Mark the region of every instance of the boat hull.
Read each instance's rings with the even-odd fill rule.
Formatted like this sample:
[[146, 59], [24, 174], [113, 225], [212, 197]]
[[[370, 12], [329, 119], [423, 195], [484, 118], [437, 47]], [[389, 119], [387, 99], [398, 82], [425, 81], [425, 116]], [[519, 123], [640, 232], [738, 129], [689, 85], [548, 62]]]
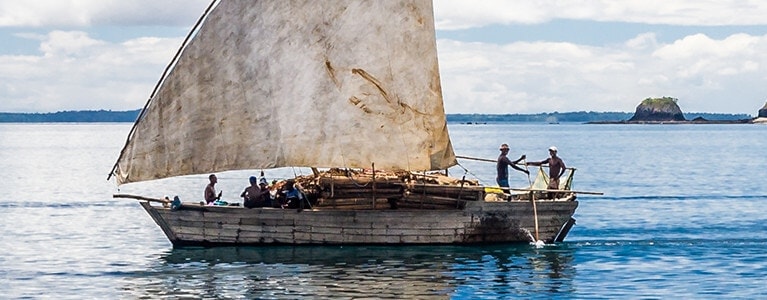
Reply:
[[[140, 203], [163, 231], [174, 246], [218, 246], [284, 244], [467, 244], [529, 242], [535, 240], [535, 215], [531, 201], [469, 201], [461, 208], [446, 210], [406, 209], [348, 210], [326, 209], [305, 209], [300, 211], [295, 209], [264, 208], [248, 209], [237, 207], [201, 206], [197, 204], [183, 204], [176, 210], [161, 206], [154, 206], [147, 202]], [[538, 239], [548, 243], [563, 240], [573, 221], [572, 217], [579, 202], [571, 199], [537, 200]]]

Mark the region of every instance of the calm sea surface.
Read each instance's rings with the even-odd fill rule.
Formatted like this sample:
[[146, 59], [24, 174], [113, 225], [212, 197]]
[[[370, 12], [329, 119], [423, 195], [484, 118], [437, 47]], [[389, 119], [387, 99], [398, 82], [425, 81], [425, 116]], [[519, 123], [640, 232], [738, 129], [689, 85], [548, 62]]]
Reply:
[[[530, 161], [545, 159], [548, 147], [555, 144], [566, 164], [577, 169], [574, 190], [605, 192], [604, 196], [582, 195], [576, 215], [577, 223], [564, 243], [537, 248], [532, 245], [365, 247], [334, 246], [308, 247], [174, 248], [136, 201], [111, 198], [114, 193], [130, 193], [148, 196], [178, 195], [185, 201], [199, 201], [208, 176], [190, 176], [118, 187], [105, 180], [130, 130], [130, 124], [0, 124], [0, 298], [104, 299], [167, 298], [285, 299], [350, 298], [463, 299], [532, 298], [619, 298], [750, 299], [767, 297], [767, 151], [767, 125], [637, 125], [527, 124], [449, 125], [449, 129], [457, 155], [495, 159], [500, 143], [509, 143], [512, 157], [525, 153]], [[451, 173], [494, 185], [494, 163], [460, 160], [462, 167], [451, 168]], [[253, 172], [242, 171], [219, 174], [219, 187], [227, 200], [235, 201]], [[268, 177], [281, 178], [310, 172], [299, 169], [266, 170]], [[519, 188], [527, 184], [527, 176], [512, 170], [511, 185]]]

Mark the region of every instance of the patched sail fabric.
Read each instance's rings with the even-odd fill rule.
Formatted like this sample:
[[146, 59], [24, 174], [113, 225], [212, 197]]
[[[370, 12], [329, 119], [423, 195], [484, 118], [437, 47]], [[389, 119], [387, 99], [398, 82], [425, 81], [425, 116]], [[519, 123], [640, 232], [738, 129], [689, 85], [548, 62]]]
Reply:
[[114, 171], [119, 184], [183, 175], [242, 169], [260, 169], [290, 166], [368, 168], [395, 170], [434, 170], [448, 168], [456, 163], [447, 128], [442, 98], [438, 66], [432, 4], [430, 0], [384, 1], [374, 0], [301, 1], [295, 0], [256, 1], [223, 0], [210, 12], [194, 37], [187, 45], [143, 113], [119, 158]]

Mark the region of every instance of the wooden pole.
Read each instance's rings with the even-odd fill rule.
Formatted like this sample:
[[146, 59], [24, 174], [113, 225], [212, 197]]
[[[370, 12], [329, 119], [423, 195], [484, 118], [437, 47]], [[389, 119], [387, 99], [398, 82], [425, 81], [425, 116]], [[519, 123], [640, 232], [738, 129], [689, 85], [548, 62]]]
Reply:
[[533, 193], [533, 196], [532, 194], [531, 199], [533, 207], [534, 214], [535, 234], [535, 241], [533, 242], [537, 242], [539, 239], [539, 228], [537, 212], [537, 207], [535, 198]]
[[374, 163], [371, 163], [372, 171], [372, 193], [373, 197], [372, 202], [372, 207], [375, 211], [376, 205], [376, 188], [375, 179], [376, 173]]
[[[426, 195], [426, 193], [427, 189], [425, 188], [426, 184], [426, 180], [423, 180], [422, 183], [423, 187], [424, 186], [421, 199], [419, 208], [423, 208], [424, 203]], [[423, 174], [423, 176], [426, 177], [426, 172], [424, 169]]]
[[497, 162], [496, 160], [481, 158], [470, 157], [466, 156], [462, 156], [456, 155], [456, 158], [472, 160], [478, 161], [489, 162]]
[[[492, 159], [480, 158], [473, 157], [463, 156], [456, 155], [456, 158], [472, 160], [478, 161], [487, 162], [497, 163], [497, 160]], [[519, 165], [521, 164], [517, 164], [515, 165]]]
[[145, 201], [152, 202], [157, 202], [166, 204], [171, 202], [170, 200], [155, 198], [141, 196], [126, 194], [113, 194], [113, 198], [126, 198]]
[[527, 191], [536, 192], [534, 191], [545, 192], [566, 193], [584, 194], [597, 195], [604, 195], [604, 193], [602, 192], [578, 191], [570, 190], [544, 189], [537, 189], [527, 188], [529, 189], [510, 188], [510, 190], [517, 191]]
[[424, 174], [419, 174], [414, 172], [410, 172], [411, 175], [416, 176], [428, 178], [439, 178], [439, 176], [429, 175], [425, 173], [425, 171], [424, 170]]
[[456, 208], [459, 208], [459, 206], [461, 199], [461, 195], [464, 187], [465, 179], [465, 174], [464, 174], [461, 180], [461, 183], [458, 195], [456, 202]]
[[[531, 201], [533, 206], [534, 216], [535, 233], [535, 237], [536, 243], [539, 239], [539, 225], [537, 213], [537, 207], [535, 197], [535, 192], [530, 192], [531, 197]], [[533, 188], [531, 179], [526, 161], [524, 158], [523, 162], [527, 174], [529, 184], [531, 189]]]

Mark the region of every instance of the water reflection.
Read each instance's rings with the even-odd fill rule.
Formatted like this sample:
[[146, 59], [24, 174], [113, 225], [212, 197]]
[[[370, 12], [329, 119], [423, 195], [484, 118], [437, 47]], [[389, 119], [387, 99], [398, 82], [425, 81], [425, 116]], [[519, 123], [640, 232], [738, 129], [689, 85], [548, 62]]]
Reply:
[[181, 297], [208, 298], [288, 298], [292, 299], [341, 298], [449, 298], [453, 297], [490, 298], [513, 295], [540, 296], [553, 295], [572, 291], [575, 272], [572, 262], [575, 250], [565, 244], [538, 249], [526, 244], [492, 246], [413, 246], [401, 247], [379, 246], [343, 246], [303, 247], [281, 246], [256, 247], [194, 248], [174, 249], [162, 254], [147, 270], [127, 275], [123, 291], [131, 298]]

